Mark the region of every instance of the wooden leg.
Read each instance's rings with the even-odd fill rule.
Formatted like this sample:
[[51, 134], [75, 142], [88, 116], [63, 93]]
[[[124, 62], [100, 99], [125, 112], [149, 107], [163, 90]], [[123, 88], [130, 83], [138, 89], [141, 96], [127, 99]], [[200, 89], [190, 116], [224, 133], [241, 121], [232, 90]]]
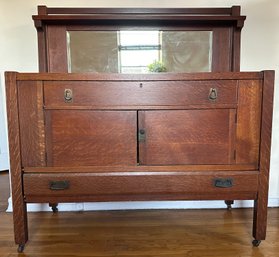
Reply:
[[270, 164], [270, 153], [271, 137], [272, 117], [273, 95], [273, 91], [274, 71], [265, 71], [264, 74], [263, 92], [262, 109], [261, 139], [260, 146], [260, 155], [259, 172], [259, 176], [258, 193], [257, 198], [254, 202], [253, 232], [255, 240], [252, 242], [254, 246], [258, 246], [261, 240], [265, 240], [266, 236], [267, 217], [268, 195], [269, 172]]
[[14, 227], [15, 243], [19, 245], [18, 251], [23, 251], [25, 245], [28, 239], [27, 214], [26, 204], [24, 200], [23, 189], [23, 174], [22, 167], [21, 154], [19, 122], [18, 117], [19, 117], [17, 97], [18, 91], [17, 93], [16, 73], [12, 72], [12, 73], [5, 73], [6, 81], [6, 86], [7, 108], [9, 140], [10, 164], [10, 170], [12, 185], [12, 191], [13, 213]]
[[256, 239], [252, 242], [254, 246], [258, 246], [261, 240], [265, 240], [266, 236], [267, 216], [267, 199], [262, 199], [261, 200], [262, 196], [259, 192], [259, 197], [258, 199], [254, 201], [254, 208], [253, 227], [253, 237]]
[[227, 209], [230, 210], [232, 209], [232, 204], [234, 204], [234, 200], [225, 200], [225, 204], [227, 205]]
[[19, 245], [18, 250], [18, 251], [22, 252], [26, 243], [28, 240], [28, 232], [27, 217], [27, 213], [26, 204], [23, 200], [23, 195], [19, 193], [18, 197], [15, 197], [14, 190], [13, 193], [13, 211], [14, 229], [15, 243]]
[[54, 213], [58, 212], [58, 203], [49, 203], [49, 207], [51, 207], [53, 212]]

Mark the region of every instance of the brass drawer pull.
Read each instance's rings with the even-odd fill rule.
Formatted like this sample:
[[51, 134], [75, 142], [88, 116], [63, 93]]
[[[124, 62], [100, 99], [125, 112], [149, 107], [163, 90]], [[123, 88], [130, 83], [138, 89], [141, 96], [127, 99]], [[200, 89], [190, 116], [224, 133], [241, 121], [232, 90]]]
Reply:
[[49, 189], [52, 190], [63, 190], [68, 189], [70, 185], [69, 182], [70, 181], [66, 181], [62, 180], [64, 181], [50, 181], [49, 184]]
[[64, 92], [64, 101], [67, 103], [71, 103], [73, 100], [73, 93], [71, 89], [65, 89]]
[[217, 98], [217, 89], [215, 88], [210, 88], [208, 99], [212, 101], [215, 101]]
[[222, 188], [229, 188], [233, 186], [233, 179], [231, 178], [215, 178], [217, 179], [213, 179], [213, 184], [215, 187]]

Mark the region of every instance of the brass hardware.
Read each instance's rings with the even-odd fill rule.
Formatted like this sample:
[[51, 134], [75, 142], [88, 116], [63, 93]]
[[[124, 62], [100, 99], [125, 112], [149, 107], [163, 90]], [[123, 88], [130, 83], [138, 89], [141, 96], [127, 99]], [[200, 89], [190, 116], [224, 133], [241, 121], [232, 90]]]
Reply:
[[212, 101], [215, 101], [217, 98], [217, 89], [215, 88], [210, 88], [208, 99]]
[[73, 100], [73, 93], [71, 89], [65, 89], [64, 92], [64, 101], [67, 103], [71, 103]]
[[217, 179], [213, 179], [213, 184], [215, 187], [222, 188], [228, 188], [233, 186], [233, 179], [231, 178], [215, 178]]
[[69, 181], [62, 180], [60, 181], [50, 181], [49, 184], [49, 189], [54, 190], [63, 190], [68, 189], [70, 185], [69, 182]]
[[145, 136], [146, 134], [144, 129], [139, 129], [138, 137], [138, 141], [140, 142], [144, 142], [145, 140]]

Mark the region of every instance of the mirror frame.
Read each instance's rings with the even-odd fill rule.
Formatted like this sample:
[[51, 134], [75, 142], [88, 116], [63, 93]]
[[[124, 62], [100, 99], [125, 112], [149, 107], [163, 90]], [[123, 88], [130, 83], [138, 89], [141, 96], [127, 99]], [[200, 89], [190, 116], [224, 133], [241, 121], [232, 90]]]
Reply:
[[44, 6], [38, 6], [38, 15], [32, 15], [38, 36], [39, 68], [39, 72], [68, 72], [67, 47], [67, 42], [66, 35], [67, 31], [81, 30], [118, 30], [122, 29], [129, 30], [176, 30], [195, 31], [208, 30], [213, 31], [213, 37], [212, 72], [235, 71], [240, 71], [240, 54], [241, 32], [246, 16], [240, 16], [240, 6], [233, 6], [229, 8], [52, 8]]

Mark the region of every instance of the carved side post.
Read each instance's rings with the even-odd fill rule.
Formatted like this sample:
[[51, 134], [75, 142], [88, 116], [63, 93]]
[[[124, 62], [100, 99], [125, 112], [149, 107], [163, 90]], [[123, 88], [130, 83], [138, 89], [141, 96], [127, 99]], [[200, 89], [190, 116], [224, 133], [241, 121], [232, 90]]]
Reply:
[[253, 242], [254, 247], [260, 245], [260, 240], [264, 240], [266, 236], [267, 215], [268, 195], [268, 184], [269, 178], [270, 158], [271, 135], [272, 121], [273, 100], [274, 82], [274, 71], [263, 71], [263, 86], [262, 109], [261, 136], [260, 147], [259, 177], [259, 183], [258, 196], [254, 203], [253, 235], [255, 239]]
[[5, 72], [6, 86], [7, 109], [8, 123], [9, 150], [10, 156], [10, 170], [12, 185], [13, 218], [14, 220], [14, 231], [15, 241], [19, 246], [18, 250], [22, 253], [24, 246], [28, 239], [27, 214], [26, 208], [26, 204], [24, 200], [23, 189], [23, 183], [22, 176], [23, 178], [21, 163], [20, 135], [19, 130], [19, 122], [18, 99], [18, 94], [16, 80], [17, 73], [13, 72]]

